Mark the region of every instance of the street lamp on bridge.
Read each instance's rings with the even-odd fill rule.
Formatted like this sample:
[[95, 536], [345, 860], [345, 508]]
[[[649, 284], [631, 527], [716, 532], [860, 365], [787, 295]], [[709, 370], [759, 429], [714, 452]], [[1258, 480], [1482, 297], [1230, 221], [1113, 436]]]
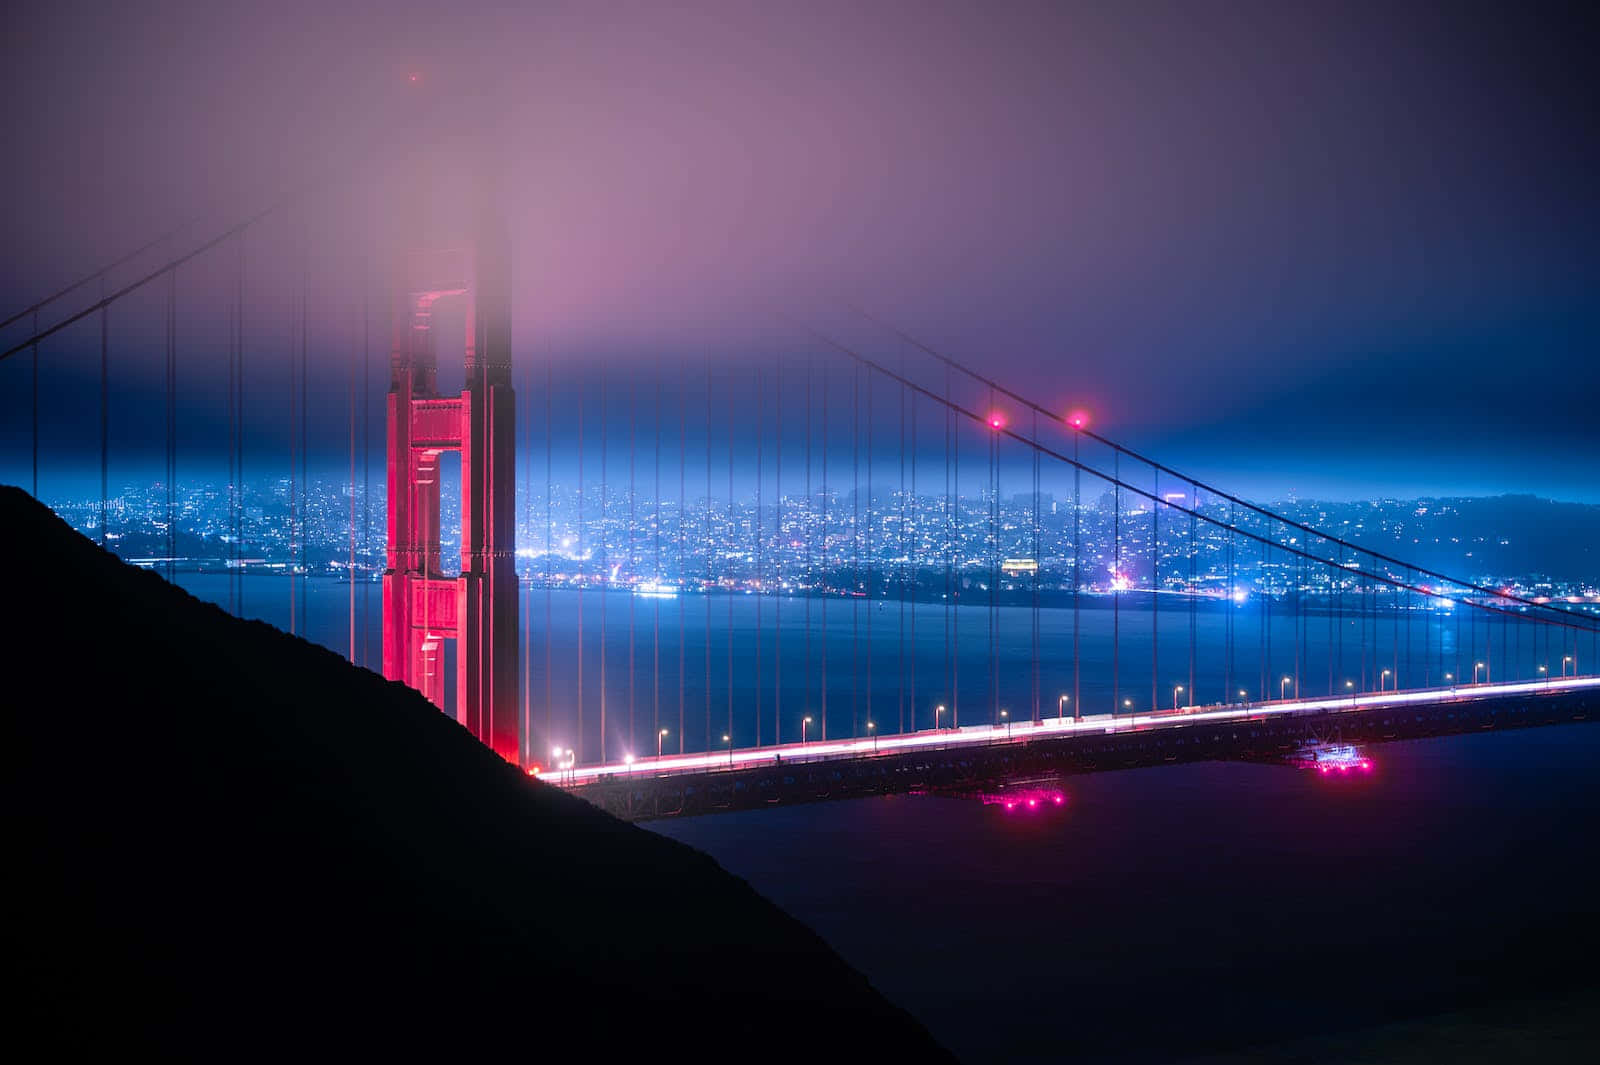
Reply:
[[657, 756], [659, 760], [662, 756], [662, 746], [664, 738], [669, 734], [669, 730], [665, 729], [660, 729], [658, 733], [658, 749]]
[[875, 726], [875, 722], [867, 721], [866, 726], [872, 739], [874, 753], [877, 753], [878, 747], [878, 740]]
[[1178, 706], [1178, 696], [1185, 690], [1183, 685], [1176, 685], [1173, 690], [1173, 710], [1177, 712]]
[[942, 704], [936, 706], [936, 719], [935, 730], [938, 731], [940, 727], [940, 717], [947, 708]]
[[1239, 702], [1244, 703], [1248, 701], [1248, 694], [1246, 689], [1239, 689], [1238, 692]]
[[803, 717], [802, 722], [802, 746], [806, 745], [806, 737], [807, 727], [813, 720], [811, 716], [808, 715]]
[[1567, 676], [1567, 667], [1570, 662], [1573, 676], [1577, 675], [1576, 655], [1568, 655], [1563, 657], [1562, 664], [1562, 675]]
[[631, 768], [635, 760], [633, 753], [626, 753], [624, 756], [624, 763], [627, 768], [627, 772], [631, 775]]
[[1548, 674], [1547, 665], [1541, 664], [1537, 666], [1537, 671], [1543, 680], [1548, 681]]
[[1064, 706], [1067, 701], [1069, 701], [1069, 696], [1063, 693], [1058, 700], [1058, 719], [1064, 721]]
[[730, 768], [734, 763], [733, 754], [732, 739], [730, 734], [725, 734], [721, 737], [728, 746], [728, 755]]
[[1008, 710], [1000, 709], [1000, 716], [1005, 726], [1008, 740], [1011, 735], [1011, 725]]
[[1473, 684], [1478, 683], [1478, 671], [1483, 669], [1486, 682], [1488, 678], [1488, 672], [1486, 663], [1482, 662], [1474, 662]]

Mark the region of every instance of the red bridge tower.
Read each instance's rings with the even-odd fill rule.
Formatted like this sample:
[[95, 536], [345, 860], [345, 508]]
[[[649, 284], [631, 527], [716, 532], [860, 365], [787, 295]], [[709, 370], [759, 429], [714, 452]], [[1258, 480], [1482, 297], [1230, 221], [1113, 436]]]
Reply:
[[[514, 565], [514, 395], [511, 382], [509, 260], [501, 234], [482, 225], [476, 246], [468, 248], [406, 255], [394, 286], [391, 387], [387, 399], [387, 566], [383, 580], [383, 675], [411, 686], [444, 710], [443, 640], [455, 638], [457, 672], [454, 717], [508, 761], [519, 762], [518, 667], [518, 588]], [[449, 300], [463, 300], [465, 386], [458, 396], [437, 394], [437, 352], [432, 320], [434, 308]], [[440, 572], [440, 454], [459, 450], [462, 499], [460, 576], [447, 578]]]

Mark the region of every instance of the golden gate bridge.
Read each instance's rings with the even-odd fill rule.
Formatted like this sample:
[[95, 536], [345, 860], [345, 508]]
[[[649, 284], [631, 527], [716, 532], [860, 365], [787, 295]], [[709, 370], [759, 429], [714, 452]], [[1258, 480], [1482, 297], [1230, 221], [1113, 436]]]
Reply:
[[[1241, 727], [1283, 737], [1282, 724], [1355, 714], [1390, 726], [1421, 709], [1516, 715], [1535, 705], [1581, 715], [1593, 704], [1600, 610], [1443, 573], [1354, 542], [1138, 453], [1094, 429], [1086, 413], [1039, 402], [854, 306], [836, 308], [849, 327], [779, 318], [784, 354], [745, 361], [671, 359], [644, 385], [630, 368], [585, 365], [558, 390], [554, 362], [513, 339], [509, 241], [494, 215], [482, 212], [453, 241], [362, 252], [389, 258], [381, 285], [364, 272], [345, 348], [348, 659], [415, 688], [507, 759], [637, 816], [744, 774], [768, 800], [850, 792], [838, 767], [904, 788], [979, 756], [1021, 768], [1129, 748], [1129, 736], [1212, 736], [1190, 750], [1222, 751]], [[208, 446], [226, 455], [227, 608], [245, 614], [244, 477], [269, 473], [287, 479], [288, 628], [306, 631], [310, 432], [326, 430], [328, 368], [309, 359], [310, 263], [348, 252], [319, 250], [303, 191], [199, 240], [171, 232], [6, 318], [0, 358], [29, 395], [31, 488], [39, 496], [42, 360], [76, 359], [98, 375], [99, 541], [108, 548], [116, 331], [154, 339], [161, 357], [160, 429], [143, 422], [147, 446], [161, 445], [166, 576], [177, 579], [180, 467], [195, 439], [184, 420], [218, 426]], [[364, 633], [371, 584], [356, 561], [369, 529], [374, 401], [380, 399], [387, 446], [380, 660], [374, 661]], [[289, 234], [300, 266], [285, 334], [254, 343], [253, 259]], [[460, 389], [440, 389], [440, 374], [441, 312], [461, 319]], [[576, 547], [556, 546], [557, 462], [576, 481]], [[459, 453], [459, 529], [441, 529], [442, 458]], [[374, 307], [388, 307], [389, 375], [376, 385], [372, 374]], [[250, 424], [270, 422], [288, 448], [265, 452], [250, 443]], [[576, 637], [563, 638], [551, 603], [570, 598]], [[189, 323], [222, 314], [220, 334]], [[459, 542], [459, 560], [444, 559], [444, 538]], [[518, 561], [518, 528], [533, 541]]]

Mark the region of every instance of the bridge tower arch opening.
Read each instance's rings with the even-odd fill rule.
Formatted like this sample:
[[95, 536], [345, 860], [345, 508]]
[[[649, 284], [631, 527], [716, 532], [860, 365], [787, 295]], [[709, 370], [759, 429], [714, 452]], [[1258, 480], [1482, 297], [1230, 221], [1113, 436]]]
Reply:
[[[383, 594], [383, 668], [385, 677], [414, 687], [504, 758], [517, 763], [522, 749], [518, 700], [518, 584], [515, 569], [515, 397], [511, 381], [509, 259], [500, 227], [480, 220], [473, 243], [463, 247], [412, 251], [399, 257], [392, 284], [391, 382], [387, 398], [387, 536]], [[441, 456], [460, 453], [460, 567], [457, 575], [443, 573], [440, 544]], [[456, 395], [439, 394], [437, 314], [448, 309], [461, 311], [463, 387]], [[455, 705], [446, 707], [446, 644], [455, 640]]]

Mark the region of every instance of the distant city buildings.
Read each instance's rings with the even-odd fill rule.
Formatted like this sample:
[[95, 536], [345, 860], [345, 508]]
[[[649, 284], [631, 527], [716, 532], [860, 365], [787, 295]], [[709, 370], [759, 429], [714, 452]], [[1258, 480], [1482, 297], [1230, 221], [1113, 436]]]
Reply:
[[[518, 553], [521, 576], [536, 584], [820, 594], [970, 598], [993, 591], [1005, 599], [1127, 592], [1247, 602], [1254, 598], [1351, 594], [1373, 587], [1374, 563], [1355, 566], [1356, 553], [1219, 500], [1164, 493], [1166, 505], [1153, 512], [1147, 499], [1104, 493], [1079, 503], [1047, 495], [968, 495], [822, 492], [762, 498], [662, 499], [616, 486], [558, 484], [518, 502]], [[174, 564], [180, 569], [344, 575], [353, 564], [359, 578], [374, 579], [384, 570], [384, 500], [380, 486], [365, 500], [358, 486], [354, 506], [346, 483], [314, 480], [304, 490], [285, 479], [246, 484], [236, 500], [225, 484], [180, 484], [176, 493]], [[1510, 547], [1509, 537], [1483, 532], [1484, 517], [1463, 518], [1459, 502], [1384, 500], [1346, 503], [1276, 504], [1286, 517], [1371, 549], [1424, 564], [1442, 555], [1470, 563], [1453, 575], [1525, 597], [1552, 597], [1588, 602], [1600, 613], [1600, 582], [1582, 575], [1505, 572], [1469, 565]], [[105, 545], [126, 560], [146, 565], [165, 564], [169, 547], [165, 486], [126, 486], [105, 503]], [[459, 571], [459, 501], [443, 494], [440, 573]], [[56, 500], [53, 509], [90, 538], [99, 538], [101, 502]], [[1381, 566], [1377, 572], [1421, 586], [1427, 580], [1402, 566]]]

